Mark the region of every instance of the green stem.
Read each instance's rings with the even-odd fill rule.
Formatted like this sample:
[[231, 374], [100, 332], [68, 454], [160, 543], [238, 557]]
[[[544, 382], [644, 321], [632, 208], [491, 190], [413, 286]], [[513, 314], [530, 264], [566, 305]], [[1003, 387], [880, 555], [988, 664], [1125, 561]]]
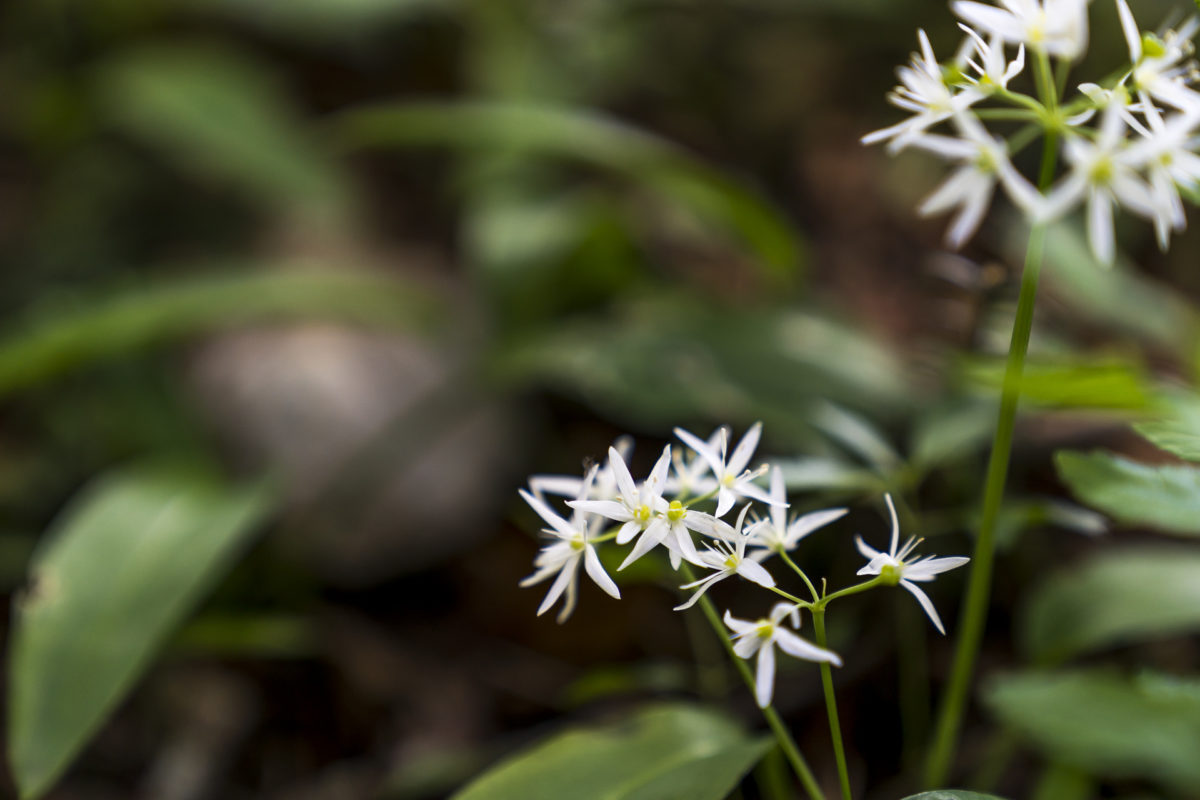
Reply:
[[820, 597], [815, 587], [804, 571], [794, 562], [786, 550], [779, 549], [779, 554], [788, 566], [801, 577], [812, 595], [814, 602], [819, 601]]
[[[790, 733], [772, 706], [768, 706], [762, 709], [762, 713], [776, 740], [808, 796], [813, 800], [826, 800], [825, 796]], [[710, 598], [703, 596], [698, 603], [709, 623], [723, 644], [729, 656], [751, 693], [755, 693], [755, 684], [754, 677], [745, 661], [735, 653], [731, 639]], [[683, 564], [682, 571], [688, 581], [694, 580], [694, 575], [688, 564]]]
[[[950, 678], [945, 689], [932, 744], [926, 761], [925, 780], [927, 787], [936, 788], [946, 781], [956, 751], [970, 684], [985, 627], [994, 557], [996, 526], [1005, 488], [1022, 377], [1032, 326], [1037, 290], [1043, 258], [1046, 228], [1039, 223], [1030, 231], [1017, 308], [1001, 391], [1001, 399], [996, 430], [986, 473], [982, 517], [973, 555]], [[1035, 62], [1037, 83], [1044, 102], [1055, 115], [1059, 114], [1057, 92], [1047, 55], [1040, 51]], [[1057, 158], [1057, 131], [1047, 129], [1039, 178], [1039, 189], [1045, 191], [1053, 179]]]
[[1021, 283], [1015, 322], [1003, 380], [998, 421], [986, 475], [981, 525], [975, 546], [951, 675], [945, 691], [933, 742], [926, 765], [925, 783], [931, 787], [940, 787], [947, 777], [955, 751], [967, 699], [968, 690], [982, 637], [990, 594], [996, 524], [1003, 496], [1011, 450], [1022, 374], [1030, 336], [1045, 239], [1045, 227], [1039, 224], [1031, 230]]
[[[823, 661], [820, 665], [822, 682], [829, 721], [830, 730], [843, 800], [852, 800], [850, 785], [832, 678], [832, 671], [829, 663]], [[816, 642], [819, 647], [827, 650], [827, 641], [824, 620], [824, 609], [813, 608], [812, 612]]]
[[773, 586], [771, 587], [765, 587], [771, 591], [789, 601], [803, 608], [811, 608], [813, 604], [803, 600], [777, 587]]

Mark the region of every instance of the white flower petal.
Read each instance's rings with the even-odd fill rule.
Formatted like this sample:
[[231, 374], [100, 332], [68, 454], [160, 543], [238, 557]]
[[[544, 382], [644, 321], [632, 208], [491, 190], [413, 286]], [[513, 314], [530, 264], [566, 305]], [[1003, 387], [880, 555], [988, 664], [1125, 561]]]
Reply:
[[606, 593], [617, 599], [621, 597], [619, 589], [604, 569], [593, 546], [586, 545], [584, 557], [585, 569], [594, 582]]
[[766, 569], [756, 562], [752, 560], [741, 560], [736, 569], [737, 573], [746, 579], [765, 587], [771, 587], [775, 586], [775, 581]]
[[945, 631], [939, 616], [930, 599], [917, 585], [907, 580], [902, 579], [899, 584], [913, 595], [919, 602], [924, 610], [939, 632], [945, 635]]
[[775, 632], [775, 643], [786, 653], [800, 659], [820, 663], [830, 663], [836, 666], [842, 666], [842, 661], [838, 655], [832, 651], [820, 647], [785, 629], [777, 628]]
[[773, 646], [768, 642], [759, 649], [756, 674], [756, 698], [759, 706], [765, 708], [770, 705], [773, 693], [773, 687], [775, 671], [775, 656]]

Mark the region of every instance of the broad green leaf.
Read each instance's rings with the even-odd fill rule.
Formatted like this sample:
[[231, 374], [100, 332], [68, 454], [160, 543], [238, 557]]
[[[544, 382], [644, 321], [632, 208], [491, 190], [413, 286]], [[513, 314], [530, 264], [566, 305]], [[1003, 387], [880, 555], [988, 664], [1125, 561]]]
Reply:
[[786, 488], [791, 491], [819, 491], [824, 490], [866, 492], [885, 491], [886, 482], [877, 474], [867, 469], [850, 465], [835, 459], [819, 457], [803, 457], [801, 458], [772, 460], [772, 464], [779, 466], [783, 472]]
[[686, 797], [690, 800], [722, 800], [772, 745], [769, 739], [748, 736], [734, 723], [719, 713], [691, 706], [671, 705], [648, 708], [607, 726], [578, 728], [562, 733], [498, 764], [455, 796], [455, 800], [555, 800], [568, 797], [580, 800], [663, 800]]
[[332, 157], [318, 147], [284, 91], [265, 66], [238, 52], [208, 45], [171, 43], [127, 50], [101, 70], [99, 87], [104, 109], [123, 130], [163, 150], [183, 169], [202, 178], [231, 184], [272, 207], [315, 214], [319, 219], [339, 222], [348, 213], [349, 190]]
[[1052, 760], [1081, 768], [1098, 776], [1114, 778], [1147, 778], [1191, 794], [1200, 788], [1200, 712], [1200, 681], [1147, 674], [1134, 679], [1103, 671], [1021, 672], [994, 679], [984, 690], [983, 697], [992, 714]]
[[264, 489], [235, 489], [177, 467], [148, 465], [107, 476], [86, 488], [55, 522], [31, 564], [29, 588], [17, 606], [10, 650], [8, 735], [12, 770], [22, 798], [38, 797], [48, 789], [140, 676], [164, 639], [227, 568], [268, 509], [270, 500]]
[[1023, 615], [1022, 642], [1029, 656], [1040, 663], [1059, 661], [1103, 647], [1200, 630], [1200, 552], [1191, 547], [1109, 550], [1081, 565], [1073, 565], [1052, 576], [1033, 593]]
[[1072, 451], [1060, 451], [1054, 456], [1059, 476], [1079, 501], [1105, 513], [1121, 523], [1132, 526], [1146, 525], [1166, 532], [1187, 535], [1200, 535], [1200, 468], [1184, 465], [1151, 466], [1132, 461], [1110, 453], [1099, 451], [1088, 453]]
[[1189, 395], [1171, 395], [1166, 398], [1156, 419], [1135, 424], [1135, 430], [1155, 445], [1185, 460], [1200, 462], [1200, 403], [1195, 396]]
[[333, 121], [333, 135], [347, 148], [387, 145], [460, 148], [571, 159], [617, 172], [691, 211], [706, 222], [725, 229], [741, 238], [763, 264], [777, 274], [788, 274], [801, 264], [800, 247], [788, 221], [756, 194], [667, 141], [591, 111], [547, 106], [490, 102], [380, 104], [346, 112]]
[[929, 791], [907, 797], [903, 800], [1003, 800], [1003, 798], [993, 795], [954, 789], [945, 789]]
[[[1150, 404], [1151, 392], [1146, 374], [1141, 365], [1120, 361], [1105, 362], [1049, 363], [1031, 363], [1026, 366], [1020, 385], [1022, 399], [1036, 405], [1049, 408], [1143, 409]], [[964, 367], [964, 376], [968, 383], [985, 386], [990, 390], [998, 390], [1002, 385], [1004, 369], [1002, 360], [969, 360]]]
[[321, 317], [384, 325], [427, 326], [437, 313], [438, 303], [429, 293], [403, 282], [371, 275], [288, 268], [265, 270], [252, 266], [237, 273], [211, 275], [140, 288], [104, 297], [93, 297], [67, 307], [48, 308], [0, 340], [0, 396], [50, 378], [87, 363], [124, 354], [165, 341], [249, 322]]

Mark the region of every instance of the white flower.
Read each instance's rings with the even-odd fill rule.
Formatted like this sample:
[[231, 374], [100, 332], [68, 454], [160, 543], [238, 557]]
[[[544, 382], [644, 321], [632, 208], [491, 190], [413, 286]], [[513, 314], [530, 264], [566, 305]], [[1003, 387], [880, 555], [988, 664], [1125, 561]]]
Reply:
[[1191, 39], [1200, 27], [1200, 19], [1190, 17], [1178, 31], [1169, 30], [1160, 38], [1150, 34], [1142, 34], [1125, 0], [1117, 0], [1117, 7], [1133, 66], [1129, 77], [1132, 87], [1176, 108], [1186, 111], [1200, 109], [1200, 95], [1186, 86], [1188, 77], [1195, 65], [1181, 63], [1195, 51]]
[[623, 524], [616, 537], [617, 544], [625, 545], [640, 532], [644, 532], [654, 521], [656, 512], [666, 506], [662, 497], [663, 487], [671, 462], [671, 447], [667, 445], [651, 471], [650, 475], [639, 487], [635, 483], [619, 451], [610, 447], [608, 465], [614, 477], [617, 489], [614, 500], [581, 499], [567, 503], [575, 509], [598, 514]]
[[941, 67], [935, 58], [927, 36], [923, 30], [918, 30], [921, 53], [912, 53], [910, 66], [902, 66], [896, 71], [901, 83], [887, 96], [891, 103], [915, 115], [898, 124], [869, 133], [860, 140], [865, 145], [890, 140], [889, 152], [896, 152], [908, 145], [913, 137], [984, 98], [985, 94], [975, 87], [969, 87], [956, 91], [947, 84]]
[[1098, 109], [1106, 109], [1111, 104], [1116, 103], [1122, 120], [1137, 133], [1147, 136], [1151, 133], [1134, 113], [1151, 113], [1158, 110], [1151, 102], [1130, 103], [1127, 89], [1120, 85], [1113, 89], [1106, 89], [1094, 83], [1082, 83], [1077, 88], [1092, 101], [1094, 106], [1065, 119], [1069, 126], [1080, 127], [1091, 119]]
[[733, 506], [737, 497], [741, 496], [772, 504], [773, 500], [760, 488], [751, 482], [765, 470], [765, 466], [755, 471], [748, 470], [747, 467], [759, 441], [762, 426], [759, 421], [750, 428], [727, 459], [728, 429], [720, 428], [719, 447], [714, 447], [682, 428], [674, 428], [675, 434], [708, 463], [717, 482], [718, 490], [716, 516], [721, 517]]
[[1161, 207], [1156, 201], [1150, 188], [1138, 174], [1140, 155], [1127, 149], [1121, 112], [1121, 103], [1115, 96], [1104, 111], [1096, 143], [1074, 135], [1064, 142], [1064, 152], [1073, 169], [1045, 198], [1041, 214], [1043, 221], [1050, 221], [1062, 215], [1086, 198], [1089, 240], [1093, 253], [1101, 263], [1110, 264], [1115, 254], [1113, 223], [1113, 205], [1117, 202], [1151, 221], [1164, 214], [1170, 220], [1170, 209]]
[[751, 557], [761, 561], [774, 553], [793, 550], [804, 537], [843, 516], [848, 512], [843, 508], [819, 510], [787, 520], [786, 491], [782, 470], [777, 466], [772, 469], [769, 495], [774, 502], [770, 507], [768, 518], [758, 521], [751, 529], [752, 538], [749, 544], [763, 549], [753, 553]]
[[923, 134], [913, 138], [912, 144], [942, 157], [963, 162], [917, 209], [921, 215], [940, 214], [955, 208], [959, 209], [947, 232], [947, 243], [956, 250], [976, 231], [991, 201], [997, 181], [1001, 183], [1016, 205], [1033, 217], [1040, 206], [1040, 197], [1034, 188], [1011, 164], [1003, 141], [992, 137], [974, 117], [963, 113], [953, 118], [963, 138], [954, 138], [932, 134]]
[[1023, 44], [1035, 50], [1073, 60], [1081, 56], [1087, 47], [1088, 37], [1087, 8], [1088, 0], [999, 0], [1000, 7], [972, 0], [957, 0], [950, 5], [955, 14], [977, 29], [1011, 44]]
[[962, 557], [946, 557], [940, 558], [929, 556], [912, 561], [906, 560], [921, 540], [909, 539], [903, 547], [899, 547], [899, 523], [893, 502], [889, 494], [884, 495], [890, 514], [892, 527], [890, 548], [886, 553], [877, 551], [865, 544], [861, 537], [856, 537], [856, 545], [862, 555], [869, 559], [869, 563], [858, 571], [857, 575], [884, 575], [910, 592], [919, 602], [939, 632], [945, 633], [942, 623], [930, 599], [914, 582], [928, 582], [939, 574], [966, 564], [970, 558]]
[[[750, 506], [748, 503], [739, 514], [735, 527], [722, 533], [734, 544], [719, 540], [700, 554], [701, 565], [718, 571], [702, 579], [683, 585], [680, 589], [698, 589], [685, 603], [678, 606], [673, 610], [683, 610], [695, 604], [704, 593], [716, 583], [735, 574], [767, 588], [775, 586], [775, 581], [765, 568], [756, 561], [745, 557], [745, 546], [751, 534], [743, 532], [743, 525]], [[723, 529], [729, 527], [722, 522]]]
[[771, 704], [775, 670], [775, 657], [774, 648], [777, 644], [785, 653], [804, 660], [831, 663], [836, 666], [841, 666], [841, 660], [835, 653], [810, 643], [783, 626], [784, 619], [790, 617], [794, 628], [799, 628], [800, 622], [798, 606], [787, 603], [779, 603], [772, 610], [769, 617], [751, 621], [734, 618], [727, 610], [724, 616], [725, 624], [734, 631], [734, 651], [740, 657], [748, 660], [757, 652], [758, 656], [756, 672], [756, 698], [759, 706], [764, 708]]
[[1178, 187], [1194, 189], [1200, 184], [1200, 157], [1191, 151], [1194, 144], [1191, 140], [1200, 118], [1184, 114], [1175, 115], [1168, 123], [1154, 108], [1147, 112], [1146, 117], [1151, 129], [1140, 141], [1130, 145], [1127, 156], [1130, 162], [1145, 165], [1154, 202], [1159, 211], [1154, 220], [1159, 247], [1166, 250], [1171, 230], [1182, 231], [1186, 226], [1186, 215]]
[[[595, 533], [591, 519], [587, 513], [576, 509], [569, 520], [564, 519], [543, 501], [522, 489], [519, 494], [550, 527], [543, 532], [559, 540], [543, 548], [535, 559], [535, 572], [520, 582], [520, 586], [525, 587], [541, 582], [556, 574], [555, 579], [537, 612], [539, 616], [546, 612], [565, 592], [566, 600], [556, 620], [563, 623], [573, 611], [576, 603], [579, 566], [582, 561], [588, 574], [599, 587], [614, 598], [620, 598], [619, 589], [606, 573], [590, 540]], [[594, 466], [582, 483], [580, 496], [586, 496], [596, 472]]]
[[620, 496], [618, 501], [589, 500], [581, 499], [568, 502], [575, 510], [593, 513], [623, 523], [617, 538], [618, 543], [626, 543], [640, 531], [641, 535], [627, 557], [618, 569], [623, 569], [659, 544], [667, 547], [673, 568], [678, 569], [683, 559], [698, 565], [703, 565], [691, 536], [690, 530], [717, 538], [720, 521], [711, 515], [689, 509], [677, 500], [668, 502], [661, 494], [671, 460], [671, 447], [667, 445], [650, 475], [640, 488], [635, 487], [631, 476], [620, 457], [609, 456], [620, 485]]
[[[536, 495], [548, 494], [566, 497], [578, 497], [584, 479], [578, 476], [536, 475], [529, 478], [530, 487]], [[611, 466], [612, 460], [610, 455], [610, 460], [596, 472], [589, 499], [616, 499], [618, 492], [617, 482]], [[633, 449], [633, 439], [628, 436], [620, 436], [609, 450], [615, 450], [621, 458], [627, 458]]]
[[1003, 41], [999, 35], [993, 33], [990, 42], [986, 42], [978, 33], [968, 26], [960, 23], [959, 27], [967, 34], [970, 43], [978, 58], [978, 63], [968, 55], [964, 61], [977, 73], [979, 77], [964, 76], [972, 83], [986, 93], [994, 88], [1007, 88], [1008, 83], [1023, 70], [1025, 63], [1025, 49], [1023, 44], [1019, 45], [1016, 58], [1011, 62], [1006, 62]]

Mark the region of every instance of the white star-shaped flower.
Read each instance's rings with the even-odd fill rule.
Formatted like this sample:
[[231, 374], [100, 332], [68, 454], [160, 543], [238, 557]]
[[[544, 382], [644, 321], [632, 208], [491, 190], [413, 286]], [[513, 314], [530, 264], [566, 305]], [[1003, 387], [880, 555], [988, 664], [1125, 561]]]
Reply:
[[950, 5], [954, 13], [976, 29], [1012, 44], [1023, 44], [1037, 51], [1073, 60], [1084, 54], [1088, 44], [1087, 0], [999, 0], [999, 6], [968, 0], [957, 0]]
[[620, 452], [610, 447], [607, 465], [613, 474], [617, 489], [614, 500], [601, 500], [581, 499], [567, 503], [575, 509], [598, 514], [615, 521], [623, 523], [616, 537], [616, 543], [625, 545], [637, 535], [646, 531], [656, 519], [656, 512], [663, 510], [667, 505], [662, 496], [664, 484], [671, 464], [671, 447], [667, 445], [645, 481], [639, 487], [634, 481]]
[[983, 92], [988, 93], [997, 88], [1005, 89], [1013, 78], [1020, 74], [1025, 65], [1025, 49], [1023, 44], [1018, 45], [1018, 52], [1013, 61], [1008, 62], [1005, 55], [1003, 38], [993, 32], [990, 41], [985, 41], [978, 33], [968, 26], [960, 23], [959, 27], [967, 34], [970, 47], [974, 50], [977, 61], [969, 55], [964, 56], [965, 64], [971, 67], [977, 75], [964, 75], [965, 78]]
[[775, 502], [759, 487], [752, 482], [765, 470], [765, 466], [753, 471], [746, 469], [761, 437], [762, 423], [758, 422], [751, 427], [737, 445], [732, 454], [727, 457], [728, 430], [722, 427], [719, 432], [719, 447], [714, 447], [682, 428], [673, 429], [676, 435], [707, 462], [716, 480], [718, 488], [716, 516], [721, 517], [732, 507], [739, 496], [771, 504]]
[[959, 209], [947, 232], [946, 241], [956, 250], [977, 230], [990, 204], [998, 181], [1016, 205], [1033, 218], [1038, 214], [1041, 202], [1038, 192], [1011, 164], [1003, 140], [992, 137], [972, 115], [960, 114], [953, 118], [962, 138], [956, 138], [933, 134], [924, 134], [914, 137], [912, 144], [942, 157], [963, 163], [917, 208], [921, 215], [935, 215], [954, 209]]
[[740, 657], [748, 660], [757, 653], [756, 678], [756, 699], [759, 706], [765, 708], [770, 704], [773, 693], [775, 669], [775, 646], [797, 658], [810, 661], [830, 663], [839, 667], [843, 663], [837, 654], [809, 642], [784, 627], [782, 622], [790, 616], [794, 629], [800, 626], [799, 607], [788, 603], [779, 603], [772, 610], [769, 617], [752, 621], [735, 618], [726, 610], [723, 622], [734, 631], [734, 651]]
[[1200, 111], [1200, 95], [1188, 87], [1187, 82], [1195, 67], [1184, 61], [1195, 51], [1191, 39], [1200, 28], [1200, 19], [1194, 16], [1188, 19], [1180, 29], [1168, 31], [1160, 38], [1152, 34], [1142, 34], [1125, 0], [1117, 0], [1117, 6], [1132, 65], [1128, 79], [1135, 91], [1148, 94], [1158, 100], [1183, 111]]
[[769, 508], [769, 517], [758, 521], [749, 529], [752, 536], [749, 546], [763, 548], [751, 554], [751, 558], [761, 561], [775, 553], [793, 550], [801, 540], [816, 530], [844, 516], [848, 510], [843, 508], [818, 510], [793, 518], [789, 522], [786, 504], [786, 488], [781, 468], [777, 466], [772, 469], [769, 495], [774, 502]]
[[[593, 520], [586, 512], [576, 509], [569, 520], [563, 518], [542, 500], [523, 489], [519, 494], [550, 527], [542, 532], [558, 540], [540, 550], [534, 562], [535, 572], [520, 582], [520, 586], [525, 587], [556, 577], [537, 612], [540, 617], [565, 593], [566, 599], [557, 619], [559, 623], [564, 622], [574, 610], [577, 597], [579, 567], [582, 562], [587, 573], [600, 588], [614, 598], [620, 599], [619, 589], [606, 573], [590, 540], [595, 534]], [[581, 485], [580, 497], [588, 495], [596, 470], [594, 466]]]
[[[685, 603], [675, 607], [676, 611], [688, 608], [695, 604], [704, 593], [716, 583], [735, 574], [767, 588], [775, 586], [775, 581], [763, 566], [756, 561], [745, 557], [746, 542], [751, 538], [749, 532], [743, 533], [743, 525], [750, 506], [748, 503], [740, 512], [735, 527], [722, 533], [728, 541], [719, 539], [700, 554], [701, 565], [717, 572], [702, 579], [683, 585], [681, 589], [698, 589]], [[723, 522], [721, 528], [729, 528]]]
[[1050, 191], [1042, 204], [1041, 216], [1043, 223], [1056, 219], [1084, 200], [1087, 204], [1087, 225], [1090, 245], [1095, 256], [1101, 263], [1111, 264], [1115, 254], [1115, 241], [1113, 225], [1113, 205], [1119, 204], [1152, 221], [1162, 215], [1170, 219], [1171, 211], [1158, 203], [1150, 188], [1138, 173], [1144, 156], [1128, 147], [1122, 113], [1121, 92], [1117, 92], [1103, 113], [1096, 142], [1077, 136], [1070, 136], [1064, 143], [1064, 152], [1072, 171]]
[[966, 557], [939, 557], [928, 556], [910, 561], [909, 556], [921, 540], [910, 538], [903, 547], [899, 547], [899, 522], [890, 494], [884, 495], [889, 510], [892, 526], [890, 547], [888, 552], [877, 551], [866, 544], [861, 537], [856, 537], [856, 545], [861, 554], [869, 559], [869, 563], [858, 571], [858, 575], [883, 575], [907, 590], [917, 599], [939, 632], [945, 633], [942, 623], [929, 597], [914, 582], [928, 582], [939, 574], [966, 564], [970, 559]]
[[924, 30], [917, 30], [921, 52], [912, 54], [910, 65], [898, 67], [897, 75], [901, 82], [888, 96], [890, 102], [900, 108], [913, 113], [913, 116], [897, 124], [873, 132], [862, 137], [861, 142], [868, 145], [890, 140], [889, 152], [897, 152], [911, 143], [912, 138], [938, 123], [967, 108], [985, 97], [985, 93], [973, 86], [956, 90], [947, 84], [942, 68], [936, 59]]

